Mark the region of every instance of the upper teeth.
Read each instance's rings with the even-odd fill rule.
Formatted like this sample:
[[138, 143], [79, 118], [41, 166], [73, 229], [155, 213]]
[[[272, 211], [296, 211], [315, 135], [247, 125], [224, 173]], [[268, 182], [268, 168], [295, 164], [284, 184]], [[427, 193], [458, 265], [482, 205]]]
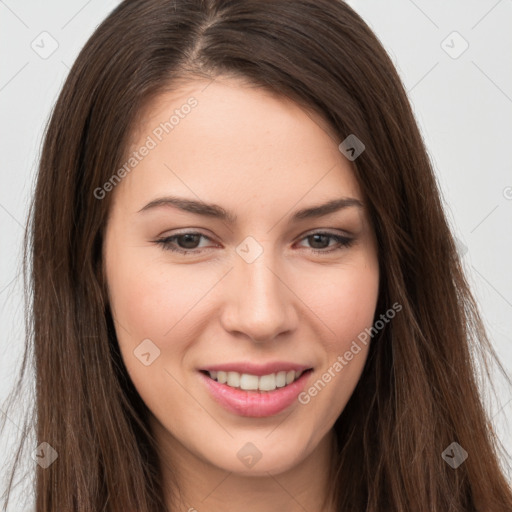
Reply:
[[245, 373], [241, 374], [237, 372], [213, 371], [208, 372], [211, 378], [219, 382], [235, 388], [240, 388], [243, 390], [250, 390], [271, 391], [290, 384], [295, 380], [299, 378], [303, 371], [297, 371], [291, 370], [289, 371], [282, 371], [262, 376], [258, 376]]

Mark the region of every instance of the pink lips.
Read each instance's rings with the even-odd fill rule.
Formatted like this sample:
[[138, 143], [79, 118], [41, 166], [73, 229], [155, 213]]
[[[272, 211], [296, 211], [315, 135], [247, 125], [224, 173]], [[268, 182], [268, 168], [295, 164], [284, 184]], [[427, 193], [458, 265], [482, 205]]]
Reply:
[[231, 387], [226, 384], [222, 384], [212, 379], [206, 374], [199, 372], [201, 378], [215, 401], [234, 414], [249, 417], [265, 417], [275, 415], [286, 409], [293, 403], [304, 388], [311, 372], [306, 370], [311, 368], [307, 366], [279, 364], [259, 366], [248, 363], [246, 364], [221, 365], [209, 367], [208, 371], [236, 371], [240, 373], [248, 373], [259, 376], [286, 370], [305, 371], [298, 379], [285, 387], [277, 388], [273, 391], [247, 391]]

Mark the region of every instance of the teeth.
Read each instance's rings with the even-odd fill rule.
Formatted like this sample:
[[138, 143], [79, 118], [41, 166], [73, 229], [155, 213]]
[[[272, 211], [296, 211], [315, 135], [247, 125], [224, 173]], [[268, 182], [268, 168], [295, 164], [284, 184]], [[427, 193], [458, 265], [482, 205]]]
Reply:
[[239, 378], [239, 387], [244, 390], [257, 390], [258, 388], [259, 381], [259, 377], [254, 375], [246, 374], [241, 374]]
[[297, 371], [291, 370], [287, 372], [283, 371], [262, 376], [258, 376], [249, 374], [241, 374], [237, 372], [213, 371], [208, 372], [212, 379], [234, 388], [239, 388], [243, 390], [252, 391], [258, 390], [263, 391], [272, 391], [277, 388], [281, 388], [292, 383], [302, 375], [303, 371]]
[[270, 375], [261, 376], [259, 379], [259, 383], [258, 388], [263, 391], [271, 391], [275, 389], [276, 389], [276, 375], [274, 374], [268, 374]]
[[287, 372], [283, 371], [276, 373], [276, 387], [281, 388], [279, 387], [283, 387], [287, 384], [286, 382], [286, 378]]
[[227, 384], [232, 387], [239, 387], [240, 385], [240, 374], [236, 372], [227, 372]]

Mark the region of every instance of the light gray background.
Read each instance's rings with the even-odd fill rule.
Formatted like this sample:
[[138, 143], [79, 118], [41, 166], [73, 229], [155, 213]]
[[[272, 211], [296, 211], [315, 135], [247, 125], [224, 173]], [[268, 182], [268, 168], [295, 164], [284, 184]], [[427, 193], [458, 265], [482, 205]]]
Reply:
[[[459, 0], [453, 1], [427, 0], [353, 0], [348, 2], [367, 22], [376, 33], [390, 54], [404, 82], [438, 176], [449, 218], [460, 245], [468, 275], [494, 346], [508, 371], [512, 373], [512, 274], [510, 267], [512, 248], [512, 169], [510, 151], [512, 140], [512, 0]], [[5, 398], [15, 376], [23, 342], [23, 309], [20, 265], [22, 237], [44, 126], [66, 76], [80, 49], [97, 26], [119, 2], [115, 0], [48, 0], [43, 3], [32, 0], [0, 0], [0, 110], [1, 114], [0, 221], [1, 238], [0, 251], [0, 400]], [[497, 432], [512, 455], [512, 391], [497, 377], [498, 400], [488, 402]], [[4, 436], [0, 444], [0, 463], [6, 456], [4, 449], [12, 449], [12, 438]], [[12, 415], [8, 423], [16, 433], [18, 419]], [[59, 47], [48, 56], [53, 44]]]

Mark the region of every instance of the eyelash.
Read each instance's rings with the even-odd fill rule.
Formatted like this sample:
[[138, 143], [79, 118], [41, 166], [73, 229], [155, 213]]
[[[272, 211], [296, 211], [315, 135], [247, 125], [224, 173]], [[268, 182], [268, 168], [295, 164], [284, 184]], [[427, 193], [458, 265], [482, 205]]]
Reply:
[[[199, 235], [205, 238], [210, 239], [210, 238], [203, 234], [198, 232], [186, 232], [156, 240], [155, 243], [162, 245], [164, 250], [168, 250], [174, 252], [186, 255], [192, 255], [202, 253], [206, 249], [182, 249], [173, 245], [171, 245], [173, 240], [177, 239], [183, 236], [192, 235]], [[321, 235], [326, 236], [337, 241], [340, 246], [329, 249], [310, 249], [315, 254], [324, 255], [350, 247], [353, 243], [355, 239], [327, 232], [315, 232], [307, 235], [300, 240], [303, 240], [316, 235]]]

